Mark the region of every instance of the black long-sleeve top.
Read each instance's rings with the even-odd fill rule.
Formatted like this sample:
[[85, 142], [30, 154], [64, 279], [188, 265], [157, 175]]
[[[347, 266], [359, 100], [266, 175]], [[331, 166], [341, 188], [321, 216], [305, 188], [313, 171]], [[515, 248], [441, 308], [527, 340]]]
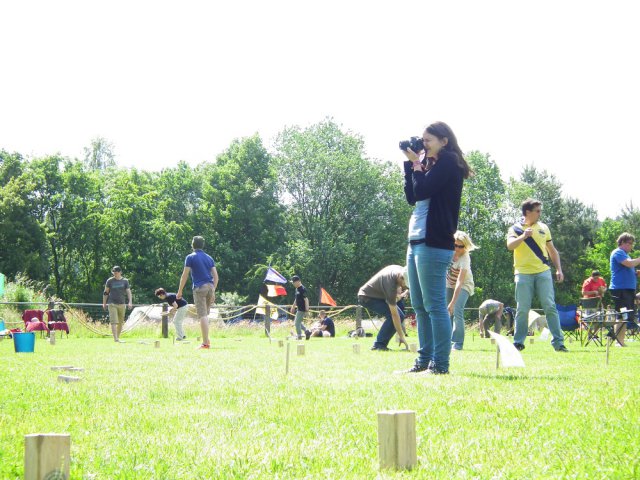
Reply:
[[411, 205], [415, 205], [416, 201], [424, 200], [430, 198], [429, 208], [427, 219], [425, 244], [431, 247], [454, 250], [454, 234], [457, 230], [463, 182], [463, 171], [457, 162], [457, 155], [449, 151], [440, 151], [438, 160], [428, 172], [414, 172], [410, 161], [404, 163], [405, 176], [404, 189], [407, 202]]

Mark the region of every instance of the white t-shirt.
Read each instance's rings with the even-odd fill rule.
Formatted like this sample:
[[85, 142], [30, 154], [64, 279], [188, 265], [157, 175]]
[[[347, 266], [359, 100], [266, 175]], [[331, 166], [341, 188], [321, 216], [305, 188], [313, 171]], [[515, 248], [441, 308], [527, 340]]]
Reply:
[[461, 271], [466, 269], [466, 273], [462, 288], [469, 293], [470, 297], [474, 292], [474, 282], [471, 267], [470, 255], [466, 252], [456, 260], [452, 261], [447, 272], [447, 288], [455, 288], [457, 280]]

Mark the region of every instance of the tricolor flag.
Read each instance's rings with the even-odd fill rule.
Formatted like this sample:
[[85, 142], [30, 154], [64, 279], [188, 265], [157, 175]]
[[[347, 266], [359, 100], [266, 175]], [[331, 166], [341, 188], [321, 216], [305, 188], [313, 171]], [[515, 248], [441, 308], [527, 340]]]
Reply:
[[273, 297], [287, 295], [286, 289], [282, 286], [281, 285], [277, 285], [267, 284], [267, 296], [269, 297]]
[[266, 274], [264, 281], [264, 282], [269, 281], [282, 284], [286, 284], [288, 282], [287, 281], [281, 274], [271, 267], [269, 267]]
[[265, 306], [268, 305], [270, 306], [270, 315], [271, 319], [276, 320], [278, 319], [278, 309], [276, 305], [270, 302], [261, 295], [260, 294], [256, 310], [256, 314], [266, 315], [266, 310]]
[[331, 296], [325, 289], [321, 287], [320, 290], [321, 290], [320, 301], [321, 304], [325, 304], [333, 306], [337, 306], [336, 302], [335, 301]]

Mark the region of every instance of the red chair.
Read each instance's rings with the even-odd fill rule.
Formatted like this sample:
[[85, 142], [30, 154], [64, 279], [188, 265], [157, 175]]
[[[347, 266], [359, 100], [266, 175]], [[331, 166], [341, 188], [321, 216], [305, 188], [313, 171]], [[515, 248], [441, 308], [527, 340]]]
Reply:
[[40, 310], [25, 310], [23, 313], [22, 318], [25, 324], [25, 331], [30, 332], [40, 331], [42, 336], [44, 336], [44, 331], [49, 332], [49, 329], [47, 325], [43, 320], [44, 315], [44, 311]]
[[47, 319], [48, 329], [51, 331], [57, 330], [65, 332], [68, 336], [69, 332], [69, 328], [64, 314], [64, 310], [47, 310]]

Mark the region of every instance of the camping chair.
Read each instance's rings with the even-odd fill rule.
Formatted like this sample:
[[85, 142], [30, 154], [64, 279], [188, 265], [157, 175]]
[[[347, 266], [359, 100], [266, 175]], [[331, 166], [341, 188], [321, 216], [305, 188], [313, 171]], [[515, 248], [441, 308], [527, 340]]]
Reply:
[[41, 331], [41, 337], [43, 337], [45, 331], [48, 332], [49, 330], [46, 323], [43, 320], [44, 315], [44, 311], [40, 310], [26, 310], [23, 312], [22, 319], [25, 324], [25, 331], [30, 332]]
[[59, 330], [65, 332], [68, 337], [69, 332], [69, 328], [64, 314], [64, 310], [60, 309], [54, 310], [47, 310], [47, 322], [49, 330], [52, 331]]
[[574, 304], [565, 306], [556, 304], [560, 322], [561, 329], [565, 335], [578, 341], [581, 341], [581, 333], [580, 324], [577, 320], [577, 305]]
[[582, 328], [587, 332], [584, 341], [585, 346], [592, 342], [597, 345], [602, 346], [602, 331], [604, 327], [605, 313], [603, 310], [602, 299], [599, 297], [585, 297], [580, 299], [581, 313], [581, 320]]

